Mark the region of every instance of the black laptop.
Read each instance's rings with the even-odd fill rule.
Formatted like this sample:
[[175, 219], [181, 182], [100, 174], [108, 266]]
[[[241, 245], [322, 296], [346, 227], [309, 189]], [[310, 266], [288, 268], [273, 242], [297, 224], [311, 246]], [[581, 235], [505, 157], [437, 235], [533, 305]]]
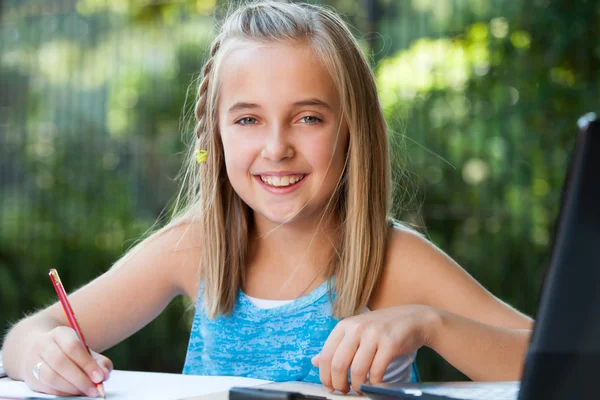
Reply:
[[363, 393], [373, 399], [417, 399], [421, 400], [458, 399], [495, 399], [529, 400], [534, 399], [600, 399], [600, 161], [600, 122], [594, 113], [589, 113], [578, 120], [578, 136], [562, 192], [561, 206], [554, 235], [550, 262], [540, 297], [534, 330], [526, 359], [521, 382], [464, 382], [360, 385]]

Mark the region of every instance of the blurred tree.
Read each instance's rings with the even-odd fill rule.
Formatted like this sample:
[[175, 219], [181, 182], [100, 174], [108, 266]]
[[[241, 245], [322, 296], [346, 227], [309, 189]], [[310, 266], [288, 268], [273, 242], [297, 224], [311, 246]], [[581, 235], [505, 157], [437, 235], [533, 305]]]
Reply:
[[[416, 40], [410, 47], [381, 62], [377, 70], [378, 81], [396, 149], [396, 173], [400, 176], [402, 168], [409, 168], [412, 175], [423, 179], [415, 182], [423, 191], [411, 208], [399, 203], [398, 215], [418, 223], [425, 220], [429, 236], [496, 295], [529, 314], [534, 314], [541, 279], [545, 266], [567, 162], [574, 142], [575, 122], [583, 113], [599, 109], [599, 79], [595, 73], [600, 57], [599, 47], [594, 39], [598, 34], [600, 7], [597, 2], [580, 2], [576, 8], [569, 1], [527, 2], [518, 18], [512, 21], [499, 17], [469, 25], [463, 33], [450, 38]], [[460, 376], [425, 350], [419, 358], [423, 375], [429, 379], [456, 379]], [[406, 187], [398, 186], [397, 198], [405, 195]], [[410, 159], [402, 159], [401, 154], [409, 155]]]

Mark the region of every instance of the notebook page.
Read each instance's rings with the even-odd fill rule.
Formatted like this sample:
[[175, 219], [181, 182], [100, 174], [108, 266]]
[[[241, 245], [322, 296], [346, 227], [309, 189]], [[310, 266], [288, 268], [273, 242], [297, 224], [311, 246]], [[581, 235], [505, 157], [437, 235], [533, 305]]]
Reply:
[[[202, 376], [141, 372], [116, 370], [111, 373], [109, 380], [103, 383], [107, 399], [116, 400], [144, 399], [149, 400], [174, 400], [189, 397], [227, 391], [234, 386], [252, 386], [270, 383], [270, 381], [249, 378], [212, 376]], [[0, 398], [9, 397], [24, 398], [28, 397], [47, 398], [56, 398], [56, 397], [35, 392], [29, 389], [24, 382], [14, 381], [8, 378], [0, 379]]]

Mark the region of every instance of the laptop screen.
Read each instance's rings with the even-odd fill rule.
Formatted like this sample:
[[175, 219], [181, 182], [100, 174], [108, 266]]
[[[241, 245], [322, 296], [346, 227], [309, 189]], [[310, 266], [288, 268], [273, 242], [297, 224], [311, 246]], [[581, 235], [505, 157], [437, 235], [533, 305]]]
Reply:
[[578, 135], [574, 152], [563, 190], [562, 202], [555, 235], [551, 259], [539, 304], [535, 330], [530, 350], [555, 353], [600, 353], [600, 121], [592, 114], [580, 118]]

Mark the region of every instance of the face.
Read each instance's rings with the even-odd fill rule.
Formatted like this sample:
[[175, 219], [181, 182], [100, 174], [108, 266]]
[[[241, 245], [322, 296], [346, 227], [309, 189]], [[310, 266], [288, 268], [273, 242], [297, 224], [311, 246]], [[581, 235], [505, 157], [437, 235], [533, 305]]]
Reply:
[[265, 226], [315, 218], [332, 195], [343, 168], [348, 136], [346, 124], [340, 124], [340, 99], [329, 74], [307, 45], [284, 43], [262, 44], [244, 41], [224, 57], [219, 73], [220, 90], [219, 97], [219, 128], [223, 145], [228, 177], [235, 191], [254, 212], [256, 223]]

